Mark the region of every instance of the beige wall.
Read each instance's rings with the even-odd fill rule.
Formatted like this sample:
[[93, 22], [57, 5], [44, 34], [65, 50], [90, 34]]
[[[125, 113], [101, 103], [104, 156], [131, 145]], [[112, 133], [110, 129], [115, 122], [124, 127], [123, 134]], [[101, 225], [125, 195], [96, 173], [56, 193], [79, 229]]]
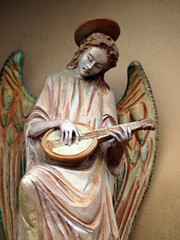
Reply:
[[180, 117], [179, 109], [180, 97], [180, 7], [180, 0], [154, 0], [148, 1], [144, 0], [99, 0], [93, 1], [79, 0], [33, 0], [29, 1], [21, 0], [0, 0], [0, 66], [2, 67], [4, 62], [11, 52], [17, 49], [22, 49], [25, 53], [24, 76], [26, 86], [32, 94], [38, 95], [44, 79], [47, 75], [65, 67], [68, 62], [71, 58], [76, 48], [73, 38], [74, 29], [83, 21], [89, 18], [100, 16], [112, 18], [120, 24], [121, 30], [121, 36], [117, 42], [120, 53], [120, 59], [117, 68], [110, 71], [106, 76], [107, 81], [111, 86], [115, 93], [117, 102], [121, 97], [126, 85], [126, 69], [131, 60], [137, 60], [141, 62], [150, 81], [158, 107], [160, 135], [159, 146], [152, 182], [143, 204], [138, 213], [130, 239], [133, 240], [176, 240], [180, 239], [180, 157], [179, 136], [180, 128], [177, 124]]

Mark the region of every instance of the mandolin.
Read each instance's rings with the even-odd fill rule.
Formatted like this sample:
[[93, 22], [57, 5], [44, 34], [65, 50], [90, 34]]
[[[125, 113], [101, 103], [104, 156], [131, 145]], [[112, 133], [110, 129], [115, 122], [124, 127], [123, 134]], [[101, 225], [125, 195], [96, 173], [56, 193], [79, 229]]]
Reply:
[[98, 144], [108, 140], [112, 139], [113, 137], [109, 135], [111, 130], [116, 130], [121, 131], [122, 126], [126, 128], [130, 127], [132, 133], [136, 132], [140, 130], [155, 130], [155, 125], [153, 119], [146, 119], [144, 120], [138, 121], [125, 124], [122, 124], [109, 127], [95, 130], [89, 126], [85, 124], [81, 123], [76, 123], [76, 126], [82, 135], [80, 138], [78, 144], [74, 143], [70, 146], [66, 145], [62, 145], [60, 138], [60, 129], [51, 129], [46, 132], [42, 140], [42, 147], [46, 155], [52, 159], [59, 161], [63, 163], [73, 163], [80, 164], [91, 155], [96, 148]]

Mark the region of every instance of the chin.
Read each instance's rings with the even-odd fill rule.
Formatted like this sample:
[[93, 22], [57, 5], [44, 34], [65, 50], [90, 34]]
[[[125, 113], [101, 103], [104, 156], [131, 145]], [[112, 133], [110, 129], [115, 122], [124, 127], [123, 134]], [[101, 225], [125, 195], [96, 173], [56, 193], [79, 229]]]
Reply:
[[86, 72], [85, 72], [83, 69], [80, 73], [82, 77], [86, 77], [86, 78], [90, 76], [91, 76], [91, 74]]

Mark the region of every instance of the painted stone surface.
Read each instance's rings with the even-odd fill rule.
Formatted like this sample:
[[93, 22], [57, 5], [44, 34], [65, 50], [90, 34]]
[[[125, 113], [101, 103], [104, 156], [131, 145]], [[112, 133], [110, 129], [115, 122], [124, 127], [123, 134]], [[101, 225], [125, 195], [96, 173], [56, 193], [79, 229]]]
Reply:
[[1, 97], [0, 104], [0, 114], [1, 116], [0, 127], [0, 187], [1, 185], [0, 200], [1, 214], [3, 218], [2, 222], [5, 234], [7, 239], [17, 239], [18, 206], [18, 195], [19, 189], [20, 175], [23, 175], [21, 166], [21, 162], [23, 157], [23, 152], [25, 148], [24, 131], [24, 124], [29, 113], [35, 102], [35, 100], [27, 91], [24, 86], [22, 75], [22, 71], [24, 56], [21, 51], [14, 51], [8, 59], [5, 64], [1, 72], [0, 85], [0, 93]]
[[[64, 117], [70, 115], [69, 119], [75, 122], [83, 120], [94, 128], [99, 128], [103, 122], [99, 119], [103, 116], [98, 115], [96, 122], [93, 117], [100, 113], [101, 96], [96, 93], [96, 83], [92, 81], [91, 83], [72, 76], [68, 68], [59, 74], [58, 78], [62, 78], [61, 85], [53, 85], [57, 75], [53, 75], [47, 80], [34, 108], [35, 100], [28, 92], [24, 86], [22, 74], [23, 52], [16, 51], [9, 58], [1, 71], [0, 88], [1, 99], [0, 104], [1, 111], [0, 116], [0, 184], [1, 188], [0, 203], [2, 218], [2, 223], [7, 240], [17, 239], [18, 229], [19, 195], [20, 197], [20, 226], [19, 239], [26, 239], [26, 235], [30, 239], [50, 239], [77, 239], [82, 238], [97, 239], [99, 233], [100, 239], [106, 240], [106, 236], [117, 236], [113, 239], [128, 239], [136, 213], [150, 182], [157, 147], [158, 131], [157, 112], [153, 95], [149, 82], [139, 62], [132, 62], [128, 68], [128, 82], [126, 91], [120, 102], [115, 106], [111, 92], [103, 95], [103, 104], [106, 105], [104, 114], [116, 119], [116, 109], [119, 124], [129, 123], [149, 118], [154, 119], [156, 126], [156, 131], [145, 130], [134, 133], [132, 140], [127, 143], [124, 154], [118, 164], [118, 179], [114, 180], [113, 175], [116, 175], [117, 171], [105, 164], [105, 158], [95, 152], [90, 157], [92, 164], [88, 165], [87, 171], [77, 169], [74, 171], [72, 167], [68, 170], [55, 163], [40, 163], [42, 147], [37, 140], [35, 142], [27, 140], [27, 144], [33, 149], [32, 154], [25, 157], [23, 153], [25, 148], [24, 126], [26, 122], [26, 130], [31, 125], [31, 121], [42, 119], [48, 122], [52, 116], [55, 125], [57, 116], [60, 112]], [[76, 104], [80, 101], [83, 111], [74, 111]], [[103, 127], [107, 127], [112, 122], [105, 118]], [[20, 178], [24, 175], [23, 180], [19, 192]], [[61, 101], [57, 102], [60, 92], [63, 96]], [[29, 227], [24, 226], [24, 218], [29, 223]], [[89, 74], [90, 69], [85, 69], [85, 75]], [[25, 165], [27, 165], [28, 174], [25, 174]], [[35, 185], [29, 183], [33, 178]], [[32, 108], [33, 110], [28, 121], [28, 117]], [[29, 157], [37, 155], [39, 159]], [[51, 112], [52, 108], [59, 111]], [[91, 101], [96, 98], [96, 104]], [[27, 130], [25, 136], [30, 136]], [[70, 94], [73, 98], [69, 101]], [[86, 118], [89, 113], [88, 123]], [[37, 224], [33, 229], [33, 223]], [[41, 215], [43, 211], [43, 216], [38, 219]], [[46, 96], [50, 96], [47, 101]], [[112, 145], [117, 144], [112, 141]]]

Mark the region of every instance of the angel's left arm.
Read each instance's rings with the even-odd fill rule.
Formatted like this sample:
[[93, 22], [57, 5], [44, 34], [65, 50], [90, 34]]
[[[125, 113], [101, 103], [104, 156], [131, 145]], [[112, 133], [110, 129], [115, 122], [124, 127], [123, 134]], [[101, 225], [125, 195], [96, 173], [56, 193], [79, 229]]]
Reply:
[[[130, 128], [125, 129], [123, 127], [121, 131], [114, 130], [110, 132], [110, 135], [114, 138], [111, 140], [102, 144], [101, 149], [105, 154], [107, 165], [110, 171], [113, 175], [118, 176], [119, 172], [118, 165], [119, 167], [120, 162], [126, 148], [127, 144], [132, 138], [132, 134]], [[108, 116], [103, 122], [103, 123], [102, 127], [109, 126], [107, 127], [115, 125], [115, 120], [110, 116]]]
[[[120, 131], [114, 130], [110, 132], [110, 134], [113, 138], [114, 139], [108, 141], [108, 142], [102, 144], [101, 149], [105, 154], [106, 158], [107, 165], [109, 169], [112, 174], [117, 176], [119, 171], [118, 168], [121, 159], [126, 148], [127, 144], [132, 138], [132, 134], [130, 128], [126, 129], [124, 128]], [[103, 108], [104, 112], [103, 119], [102, 128], [105, 127], [109, 127], [117, 124], [116, 106], [114, 96], [113, 94], [110, 90], [109, 93], [104, 95], [103, 98], [104, 99], [103, 104]]]

